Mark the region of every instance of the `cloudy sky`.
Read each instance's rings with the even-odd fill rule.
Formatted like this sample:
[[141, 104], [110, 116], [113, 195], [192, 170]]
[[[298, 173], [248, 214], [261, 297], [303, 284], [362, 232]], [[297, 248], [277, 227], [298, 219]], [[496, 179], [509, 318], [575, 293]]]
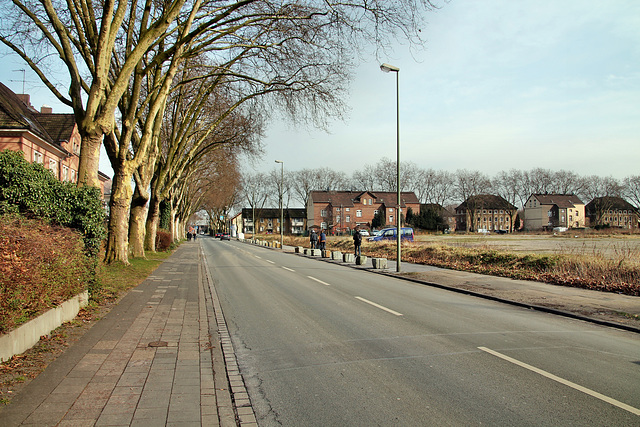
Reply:
[[[411, 161], [421, 167], [452, 171], [459, 169], [478, 170], [490, 175], [513, 168], [527, 170], [536, 167], [571, 170], [581, 175], [612, 176], [616, 178], [640, 174], [640, 2], [629, 0], [535, 0], [450, 0], [438, 11], [429, 13], [422, 33], [427, 42], [425, 50], [413, 54], [400, 44], [394, 51], [394, 57], [370, 59], [359, 66], [354, 75], [348, 102], [351, 111], [345, 122], [332, 122], [328, 133], [313, 129], [296, 129], [276, 119], [266, 131], [264, 159], [252, 167], [266, 172], [277, 167], [273, 160], [283, 160], [286, 171], [327, 166], [350, 174], [368, 164], [373, 166], [383, 157], [396, 160], [395, 75], [382, 73], [379, 68], [380, 61], [400, 67], [400, 119], [401, 161]], [[22, 92], [22, 73], [14, 70], [24, 68], [18, 59], [4, 58], [0, 67], [2, 82], [17, 92]], [[50, 105], [58, 112], [70, 111], [51, 99], [46, 89], [27, 73], [26, 91], [31, 94], [33, 106]], [[105, 161], [100, 166], [107, 173], [111, 172]]]

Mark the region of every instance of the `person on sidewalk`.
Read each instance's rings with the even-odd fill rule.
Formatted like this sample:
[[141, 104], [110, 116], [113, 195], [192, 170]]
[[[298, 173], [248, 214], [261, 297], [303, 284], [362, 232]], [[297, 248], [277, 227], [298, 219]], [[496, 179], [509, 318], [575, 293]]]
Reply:
[[326, 230], [322, 229], [319, 238], [319, 248], [324, 251], [326, 248], [326, 236], [325, 231]]
[[318, 237], [315, 231], [316, 230], [312, 230], [310, 234], [310, 241], [311, 249], [316, 249], [318, 240]]
[[360, 233], [359, 226], [356, 226], [353, 236], [354, 246], [354, 252], [355, 256], [361, 256], [361, 250], [362, 236]]

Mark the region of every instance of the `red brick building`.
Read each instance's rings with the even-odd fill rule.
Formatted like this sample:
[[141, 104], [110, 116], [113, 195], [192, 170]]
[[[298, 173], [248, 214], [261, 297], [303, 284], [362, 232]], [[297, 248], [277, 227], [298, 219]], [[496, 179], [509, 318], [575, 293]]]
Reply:
[[[375, 214], [383, 215], [385, 226], [397, 226], [397, 192], [363, 191], [312, 191], [309, 196], [307, 207], [307, 227], [324, 229], [337, 233], [348, 232], [358, 226], [370, 229]], [[401, 213], [404, 217], [406, 210], [410, 207], [414, 213], [420, 213], [420, 204], [414, 192], [401, 192]]]
[[[0, 150], [6, 149], [23, 152], [26, 160], [32, 163], [39, 163], [51, 171], [59, 180], [64, 181], [76, 182], [78, 170], [81, 138], [78, 131], [73, 114], [59, 114], [53, 113], [51, 108], [43, 106], [40, 113], [31, 106], [29, 95], [17, 95], [0, 82]], [[110, 178], [99, 172], [102, 194], [105, 195], [105, 184]]]

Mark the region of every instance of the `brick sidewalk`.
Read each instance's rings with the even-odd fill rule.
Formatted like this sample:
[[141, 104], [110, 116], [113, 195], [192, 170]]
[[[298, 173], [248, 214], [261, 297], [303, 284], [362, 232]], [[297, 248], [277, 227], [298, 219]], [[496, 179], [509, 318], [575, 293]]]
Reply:
[[150, 276], [141, 284], [132, 290], [101, 320], [16, 396], [10, 405], [0, 410], [0, 425], [67, 426], [164, 426], [237, 425], [228, 384], [212, 300], [201, 259], [199, 243], [185, 243]]

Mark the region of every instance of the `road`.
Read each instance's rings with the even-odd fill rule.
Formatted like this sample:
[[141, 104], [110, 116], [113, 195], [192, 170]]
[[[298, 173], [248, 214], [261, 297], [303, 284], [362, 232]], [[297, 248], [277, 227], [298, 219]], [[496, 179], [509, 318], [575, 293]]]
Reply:
[[202, 244], [256, 417], [260, 426], [323, 426], [522, 425], [640, 425], [640, 338], [635, 334], [436, 289], [339, 265], [236, 242], [201, 239]]

